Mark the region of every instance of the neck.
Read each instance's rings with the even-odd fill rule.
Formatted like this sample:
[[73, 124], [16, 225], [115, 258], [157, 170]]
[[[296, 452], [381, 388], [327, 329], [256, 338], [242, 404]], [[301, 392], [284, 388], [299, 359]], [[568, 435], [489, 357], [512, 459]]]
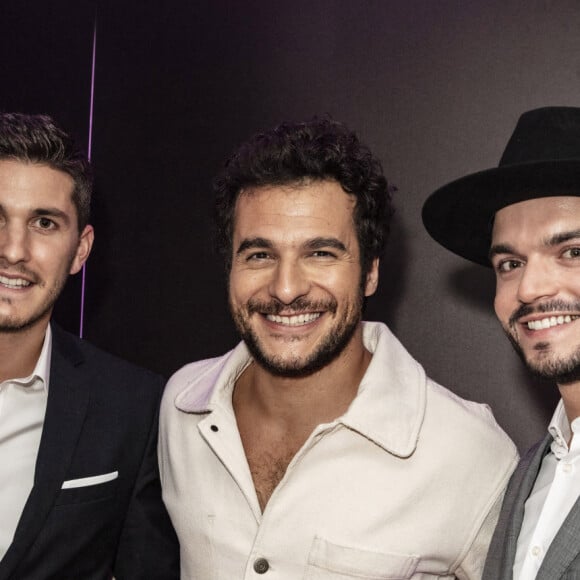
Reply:
[[0, 382], [11, 379], [25, 377], [31, 374], [35, 367], [41, 352], [48, 323], [48, 321], [42, 324], [38, 324], [24, 330], [16, 332], [0, 332]]
[[331, 421], [344, 414], [357, 393], [360, 382], [370, 362], [372, 356], [365, 348], [362, 342], [362, 329], [360, 325], [352, 340], [338, 357], [324, 368], [309, 376], [296, 378], [275, 376], [255, 363], [251, 364], [237, 381], [233, 401], [235, 410], [251, 407], [265, 419], [274, 420], [289, 427], [294, 425], [307, 423], [312, 426]]

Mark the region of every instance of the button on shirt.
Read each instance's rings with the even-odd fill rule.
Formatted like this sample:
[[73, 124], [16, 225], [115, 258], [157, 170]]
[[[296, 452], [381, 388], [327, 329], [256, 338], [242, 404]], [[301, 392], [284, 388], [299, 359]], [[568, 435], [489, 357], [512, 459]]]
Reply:
[[[531, 493], [525, 504], [525, 511], [521, 531], [518, 539], [516, 555], [514, 562], [514, 580], [534, 580], [550, 545], [580, 494], [580, 418], [575, 419], [569, 426], [562, 400], [556, 409], [549, 427], [549, 431], [554, 440], [551, 445], [550, 451], [543, 459], [538, 476]], [[574, 433], [570, 447], [568, 442]]]
[[51, 332], [48, 326], [41, 354], [31, 375], [25, 378], [10, 379], [0, 383], [0, 559], [3, 558], [12, 541], [20, 517], [33, 485], [35, 466], [46, 411], [51, 347]]

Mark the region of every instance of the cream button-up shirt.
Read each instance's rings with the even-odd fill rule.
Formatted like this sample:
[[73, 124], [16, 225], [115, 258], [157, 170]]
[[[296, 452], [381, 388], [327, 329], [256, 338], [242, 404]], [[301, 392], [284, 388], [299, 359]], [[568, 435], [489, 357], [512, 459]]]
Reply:
[[3, 558], [12, 541], [17, 525], [33, 485], [35, 468], [46, 409], [49, 383], [51, 346], [52, 340], [50, 326], [48, 326], [40, 356], [31, 375], [27, 377], [11, 379], [0, 383], [0, 559]]
[[180, 540], [182, 579], [355, 580], [480, 578], [504, 489], [517, 461], [517, 449], [495, 422], [487, 406], [463, 400], [427, 378], [424, 371], [382, 323], [363, 323], [364, 346], [374, 355], [347, 413], [332, 422], [318, 426], [292, 460], [284, 476], [261, 513], [232, 408], [232, 393], [236, 379], [252, 359], [243, 343], [225, 356], [188, 365], [176, 373], [169, 382], [162, 401], [159, 449], [163, 497]]

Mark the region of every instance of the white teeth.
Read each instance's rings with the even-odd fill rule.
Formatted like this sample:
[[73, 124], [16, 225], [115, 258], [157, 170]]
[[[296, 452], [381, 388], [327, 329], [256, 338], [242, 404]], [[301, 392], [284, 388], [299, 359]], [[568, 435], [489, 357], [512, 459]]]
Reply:
[[527, 322], [527, 325], [530, 330], [538, 330], [545, 329], [559, 325], [565, 324], [569, 323], [578, 318], [578, 316], [562, 315], [557, 316], [553, 316], [538, 320], [530, 321]]
[[307, 324], [320, 317], [321, 313], [313, 313], [309, 314], [304, 314], [292, 316], [267, 315], [267, 319], [273, 322], [285, 325], [292, 326], [297, 326]]
[[0, 284], [10, 289], [15, 289], [29, 286], [31, 283], [24, 279], [14, 279], [3, 276], [0, 276]]

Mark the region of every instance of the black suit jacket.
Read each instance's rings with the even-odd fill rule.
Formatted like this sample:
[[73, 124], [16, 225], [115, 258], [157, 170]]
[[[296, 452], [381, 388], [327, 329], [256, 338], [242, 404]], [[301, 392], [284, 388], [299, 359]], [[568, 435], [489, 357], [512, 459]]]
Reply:
[[[179, 579], [178, 543], [161, 498], [156, 452], [158, 407], [164, 381], [160, 377], [101, 351], [52, 325], [53, 343], [47, 408], [34, 477], [34, 485], [18, 524], [13, 541], [0, 565], [0, 580], [43, 580], [47, 579], [104, 580], [114, 575], [116, 580], [135, 579]], [[119, 477], [105, 483], [62, 490], [63, 481], [108, 474], [117, 471]]]

